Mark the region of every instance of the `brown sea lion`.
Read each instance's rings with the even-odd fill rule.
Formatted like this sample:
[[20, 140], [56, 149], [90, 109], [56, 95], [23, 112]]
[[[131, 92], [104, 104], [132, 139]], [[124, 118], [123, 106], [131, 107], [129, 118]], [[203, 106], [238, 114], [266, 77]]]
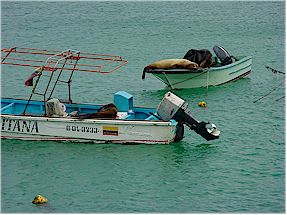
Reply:
[[115, 119], [117, 117], [117, 113], [118, 111], [115, 105], [111, 103], [106, 105], [105, 105], [102, 107], [95, 113], [80, 115], [79, 118], [82, 119], [98, 118], [109, 119]]
[[187, 59], [198, 64], [202, 68], [206, 68], [211, 66], [212, 62], [212, 55], [210, 51], [206, 49], [202, 49], [198, 50], [194, 49], [190, 49], [185, 55], [185, 56], [182, 58]]
[[188, 69], [197, 68], [198, 66], [198, 64], [190, 61], [186, 59], [166, 59], [158, 61], [157, 61], [147, 66], [151, 69], [166, 69], [183, 68]]
[[166, 59], [158, 61], [157, 61], [145, 67], [143, 71], [142, 79], [145, 79], [145, 73], [150, 70], [155, 69], [189, 69], [198, 68], [199, 66], [198, 64], [190, 61], [191, 60], [185, 59]]
[[199, 66], [203, 68], [209, 68], [211, 66], [212, 62], [212, 54], [210, 53], [208, 53], [204, 61], [201, 62]]

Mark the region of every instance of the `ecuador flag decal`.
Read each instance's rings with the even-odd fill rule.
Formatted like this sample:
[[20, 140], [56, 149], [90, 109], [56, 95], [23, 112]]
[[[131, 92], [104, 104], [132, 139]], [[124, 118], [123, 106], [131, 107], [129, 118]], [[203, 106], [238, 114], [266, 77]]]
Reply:
[[118, 136], [118, 127], [108, 126], [103, 126], [103, 135], [111, 135]]

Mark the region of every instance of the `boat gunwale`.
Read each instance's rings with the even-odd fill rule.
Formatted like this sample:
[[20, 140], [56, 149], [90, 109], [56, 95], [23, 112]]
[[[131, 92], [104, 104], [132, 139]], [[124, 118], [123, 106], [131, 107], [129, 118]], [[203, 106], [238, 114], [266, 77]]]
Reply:
[[[224, 66], [216, 67], [211, 67], [211, 70], [210, 68], [209, 72], [214, 71], [216, 71], [231, 68], [229, 67], [233, 67], [240, 64], [244, 63], [249, 60], [252, 60], [252, 56], [246, 56], [241, 59], [230, 64]], [[252, 64], [251, 62], [250, 66]]]
[[88, 119], [84, 119], [65, 117], [57, 117], [37, 116], [18, 115], [8, 114], [2, 114], [1, 112], [0, 117], [3, 118], [10, 118], [20, 120], [44, 121], [55, 122], [70, 123], [74, 123], [95, 124], [104, 124], [125, 125], [141, 125], [148, 126], [152, 125], [161, 126], [176, 126], [177, 122], [174, 120], [167, 121], [138, 119]]
[[[61, 99], [59, 101], [65, 105], [67, 107], [71, 107], [75, 106], [77, 107], [81, 106], [81, 108], [97, 107], [101, 107], [106, 104], [100, 104], [86, 103], [82, 103], [76, 102], [70, 103], [62, 102]], [[19, 101], [24, 102], [21, 104], [25, 104], [29, 101], [27, 99], [23, 98], [17, 98], [5, 97], [1, 97], [1, 101], [2, 100], [14, 100], [10, 102], [13, 103], [13, 101]], [[155, 108], [147, 107], [143, 107], [137, 106], [132, 108], [135, 110], [143, 109], [148, 110], [155, 110]], [[44, 102], [45, 101], [36, 100], [32, 100], [31, 98], [30, 103], [30, 104], [34, 104], [33, 103], [40, 105], [44, 105]], [[1, 111], [3, 109], [1, 108], [0, 108]], [[43, 104], [39, 104], [39, 103], [43, 103]], [[7, 101], [3, 101], [5, 102]]]

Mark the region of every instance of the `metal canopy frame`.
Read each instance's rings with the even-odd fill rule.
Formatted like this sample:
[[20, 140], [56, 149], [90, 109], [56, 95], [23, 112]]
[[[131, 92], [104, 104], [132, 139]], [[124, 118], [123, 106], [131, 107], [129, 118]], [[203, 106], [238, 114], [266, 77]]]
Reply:
[[[105, 74], [113, 72], [129, 62], [119, 56], [103, 54], [95, 54], [82, 52], [70, 49], [63, 51], [28, 48], [12, 47], [14, 48], [2, 49], [1, 52], [1, 64], [8, 65], [35, 68], [35, 73], [37, 73], [37, 79], [32, 89], [29, 99], [23, 112], [23, 115], [26, 115], [26, 111], [34, 94], [42, 96], [45, 104], [45, 116], [46, 114], [46, 102], [52, 98], [56, 85], [60, 82], [68, 85], [68, 102], [72, 104], [71, 93], [71, 84], [73, 75], [75, 71], [86, 72], [93, 72]], [[40, 79], [44, 73], [48, 78], [49, 80], [46, 85], [44, 92], [36, 91]], [[69, 73], [68, 76], [69, 76], [68, 80], [60, 80], [63, 72]], [[56, 71], [59, 74], [53, 83], [52, 79]], [[48, 92], [50, 89], [50, 95]]]

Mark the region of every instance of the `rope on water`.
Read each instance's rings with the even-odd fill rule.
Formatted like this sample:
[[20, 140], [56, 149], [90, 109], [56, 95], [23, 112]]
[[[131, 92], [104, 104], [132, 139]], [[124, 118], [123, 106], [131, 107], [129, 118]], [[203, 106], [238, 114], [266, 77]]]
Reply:
[[[276, 90], [283, 84], [285, 83], [285, 80], [283, 80], [279, 85], [272, 89], [273, 90], [269, 92], [263, 96], [253, 102], [254, 103], [255, 103], [260, 100], [264, 98]], [[280, 97], [279, 101], [281, 99]]]
[[280, 98], [275, 100], [276, 101], [278, 101], [286, 97], [284, 96]]
[[206, 96], [208, 96], [208, 92], [209, 78], [209, 70], [207, 70], [207, 74], [206, 83]]
[[270, 70], [274, 73], [277, 74], [275, 73], [285, 74], [285, 73], [277, 70], [267, 66], [265, 67]]

